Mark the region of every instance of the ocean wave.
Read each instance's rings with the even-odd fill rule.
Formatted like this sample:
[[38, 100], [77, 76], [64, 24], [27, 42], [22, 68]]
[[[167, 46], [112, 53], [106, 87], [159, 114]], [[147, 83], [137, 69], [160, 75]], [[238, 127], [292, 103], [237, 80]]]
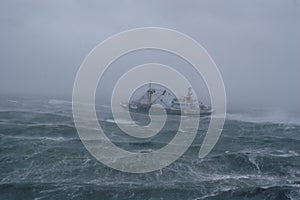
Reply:
[[16, 135], [8, 135], [0, 134], [0, 137], [3, 139], [8, 139], [25, 140], [43, 140], [60, 141], [64, 141], [79, 140], [79, 138], [62, 137], [62, 136], [57, 137], [41, 136], [32, 136]]
[[[0, 175], [0, 195], [3, 199], [23, 196], [29, 199], [49, 198], [58, 199], [66, 199], [70, 198], [87, 199], [100, 198], [107, 199], [116, 198], [127, 199], [131, 198], [136, 199], [162, 198], [169, 199], [241, 199], [245, 196], [249, 199], [299, 199], [300, 155], [299, 142], [300, 126], [284, 122], [293, 118], [280, 119], [263, 119], [264, 113], [233, 113], [228, 115], [223, 132], [217, 144], [207, 157], [199, 160], [198, 156], [199, 150], [209, 122], [209, 118], [203, 120], [194, 142], [190, 147], [180, 158], [170, 165], [154, 172], [143, 174], [132, 174], [120, 172], [105, 166], [90, 155], [81, 142], [74, 125], [71, 110], [71, 103], [58, 100], [51, 101], [45, 100], [27, 107], [21, 106], [13, 107], [14, 103], [9, 104], [12, 108], [7, 107], [0, 111], [0, 160], [2, 165]], [[136, 126], [135, 122], [122, 119], [111, 119], [111, 115], [98, 115], [102, 116], [98, 120], [108, 138], [118, 147], [131, 152], [149, 153], [161, 148], [169, 143], [178, 130], [177, 121], [171, 119], [160, 133], [153, 137], [145, 139], [134, 138], [120, 131], [116, 123], [126, 124], [130, 126]], [[88, 118], [86, 127], [80, 127], [87, 132], [90, 128]], [[109, 107], [103, 106], [102, 111]], [[184, 132], [189, 135], [189, 130]], [[252, 125], [249, 121], [255, 121]]]
[[292, 115], [288, 113], [284, 112], [276, 111], [270, 112], [272, 111], [260, 111], [254, 112], [248, 111], [250, 112], [228, 113], [226, 115], [226, 119], [232, 120], [245, 122], [260, 123], [267, 123], [286, 124], [291, 124], [300, 125], [300, 116], [298, 115]]
[[65, 128], [63, 127], [70, 128], [75, 128], [74, 124], [72, 123], [59, 123], [61, 122], [54, 123], [56, 122], [48, 123], [37, 123], [33, 122], [29, 123], [19, 123], [14, 121], [8, 120], [5, 121], [1, 120], [0, 123], [0, 125], [7, 126], [22, 127], [23, 129], [35, 127], [33, 128], [40, 128], [38, 127], [44, 128], [48, 128], [46, 127], [53, 128]]
[[242, 188], [238, 186], [229, 186], [225, 184], [219, 185], [211, 185], [211, 188], [207, 188], [203, 186], [187, 186], [191, 183], [183, 184], [171, 187], [168, 185], [164, 185], [138, 184], [132, 181], [123, 182], [114, 182], [104, 185], [100, 185], [92, 183], [59, 183], [48, 182], [38, 183], [34, 182], [20, 183], [4, 183], [0, 185], [0, 191], [7, 191], [3, 195], [3, 197], [18, 197], [21, 195], [26, 197], [29, 199], [42, 199], [46, 198], [65, 199], [73, 198], [78, 199], [99, 199], [97, 198], [106, 199], [183, 199], [204, 200], [219, 199], [245, 199], [252, 200], [263, 199], [298, 200], [300, 195], [299, 189], [297, 185], [275, 184], [268, 186], [246, 186]]
[[300, 196], [300, 193], [297, 186], [291, 185], [271, 185], [273, 186], [264, 187], [254, 186], [252, 187], [232, 189], [224, 191], [221, 191], [211, 195], [207, 195], [203, 197], [195, 198], [196, 199], [208, 199], [245, 199], [246, 196], [248, 200], [254, 199], [252, 200], [265, 199], [269, 199], [292, 200], [296, 199], [298, 200]]
[[265, 148], [267, 149], [256, 150], [258, 149], [253, 149], [245, 150], [238, 152], [233, 152], [227, 151], [224, 153], [229, 154], [234, 154], [241, 153], [247, 155], [263, 156], [270, 157], [268, 156], [275, 157], [298, 157], [299, 155], [299, 153], [293, 150], [280, 150]]
[[64, 100], [52, 99], [51, 99], [47, 102], [50, 104], [55, 105], [68, 104], [68, 105], [73, 103], [70, 101]]
[[130, 121], [123, 119], [104, 119], [102, 120], [109, 123], [120, 124], [125, 124], [129, 125], [136, 126], [136, 122], [132, 121]]
[[11, 103], [16, 103], [16, 104], [20, 102], [17, 100], [6, 100]]
[[[51, 121], [54, 119], [50, 117], [57, 117], [55, 116], [62, 117], [72, 118], [72, 117], [71, 113], [60, 111], [44, 111], [40, 110], [24, 109], [0, 109], [0, 115], [3, 115], [3, 119], [5, 117], [7, 121], [10, 117], [10, 115], [17, 115], [18, 118], [13, 118], [16, 119], [21, 118], [23, 113], [24, 114], [27, 116], [28, 113], [29, 115], [30, 113], [31, 117], [36, 117], [47, 116], [50, 118], [47, 120]], [[21, 115], [18, 115], [19, 113]]]

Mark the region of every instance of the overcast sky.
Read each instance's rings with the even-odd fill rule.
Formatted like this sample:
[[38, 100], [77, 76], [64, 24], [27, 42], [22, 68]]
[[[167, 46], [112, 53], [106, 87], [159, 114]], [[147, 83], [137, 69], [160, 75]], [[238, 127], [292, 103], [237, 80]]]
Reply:
[[282, 109], [300, 109], [300, 3], [296, 0], [249, 0], [245, 1], [235, 0], [217, 1], [213, 0], [197, 1], [152, 0], [120, 1], [51, 1], [24, 1], [2, 0], [0, 9], [0, 95], [12, 94], [25, 96], [44, 95], [55, 98], [70, 98], [76, 73], [85, 56], [99, 43], [108, 37], [121, 31], [133, 28], [149, 26], [163, 27], [174, 29], [189, 35], [205, 47], [220, 69], [225, 84], [229, 107], [254, 105], [258, 107], [274, 107]]

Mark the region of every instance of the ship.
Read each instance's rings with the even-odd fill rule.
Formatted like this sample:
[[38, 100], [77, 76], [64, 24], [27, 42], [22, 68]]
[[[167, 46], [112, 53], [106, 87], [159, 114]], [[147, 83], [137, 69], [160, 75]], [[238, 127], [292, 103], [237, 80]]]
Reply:
[[202, 102], [195, 99], [192, 92], [192, 88], [188, 88], [187, 94], [181, 98], [177, 98], [174, 94], [167, 90], [166, 89], [154, 88], [150, 81], [148, 88], [144, 94], [140, 96], [137, 100], [131, 100], [126, 103], [121, 103], [121, 106], [125, 109], [129, 110], [130, 112], [141, 113], [149, 113], [150, 108], [154, 109], [161, 109], [161, 105], [165, 109], [166, 113], [170, 115], [193, 115], [208, 116], [212, 114], [213, 110], [211, 107], [204, 104]]

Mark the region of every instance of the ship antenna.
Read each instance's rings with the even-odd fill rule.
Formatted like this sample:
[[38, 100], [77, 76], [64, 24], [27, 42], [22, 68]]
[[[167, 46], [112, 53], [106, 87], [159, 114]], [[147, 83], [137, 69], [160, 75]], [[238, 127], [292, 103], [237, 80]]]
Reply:
[[152, 99], [151, 101], [152, 95], [152, 91], [153, 93], [151, 86], [151, 79], [149, 82], [149, 88], [147, 92], [147, 101], [148, 101], [147, 103], [150, 107], [151, 105]]

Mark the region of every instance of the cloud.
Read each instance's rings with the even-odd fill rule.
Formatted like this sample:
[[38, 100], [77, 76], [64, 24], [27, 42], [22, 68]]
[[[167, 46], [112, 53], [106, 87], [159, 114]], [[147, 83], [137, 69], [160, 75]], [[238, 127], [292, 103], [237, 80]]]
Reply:
[[298, 91], [300, 83], [300, 59], [298, 55], [300, 51], [300, 16], [298, 1], [276, 1], [272, 0], [262, 1], [213, 1], [146, 1], [14, 1], [2, 1], [0, 12], [0, 23], [1, 27], [0, 38], [0, 92], [5, 94], [63, 96], [67, 98], [71, 96], [72, 88], [76, 72], [84, 58], [93, 47], [108, 37], [121, 31], [137, 27], [152, 26], [171, 28], [190, 35], [205, 47], [218, 65], [223, 76], [227, 92], [229, 107], [262, 107], [269, 106], [287, 109], [299, 109], [300, 95]]

